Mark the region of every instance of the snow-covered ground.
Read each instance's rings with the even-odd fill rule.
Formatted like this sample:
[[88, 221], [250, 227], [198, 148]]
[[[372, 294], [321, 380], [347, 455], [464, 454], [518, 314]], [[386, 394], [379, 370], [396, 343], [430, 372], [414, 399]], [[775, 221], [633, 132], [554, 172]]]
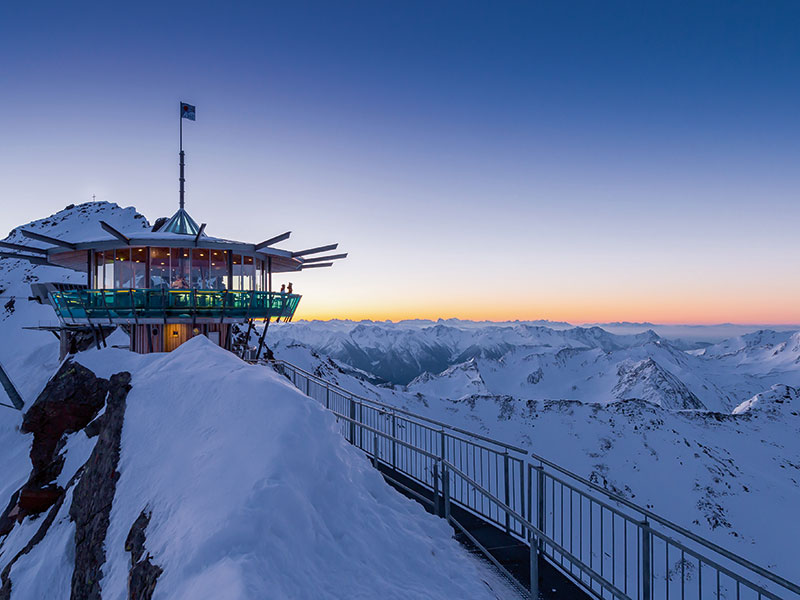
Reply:
[[[105, 541], [106, 558], [101, 585], [103, 598], [126, 598], [130, 560], [125, 537], [143, 509], [151, 513], [145, 546], [154, 564], [163, 569], [153, 598], [402, 598], [502, 598], [509, 591], [492, 572], [457, 543], [445, 523], [390, 488], [357, 450], [346, 443], [335, 429], [333, 417], [269, 368], [249, 365], [199, 336], [172, 353], [141, 356], [119, 349], [92, 350], [79, 354], [78, 361], [104, 379], [123, 370], [133, 374], [123, 428], [118, 480]], [[70, 547], [74, 543], [75, 527], [67, 513], [74, 484], [44, 539], [11, 567], [12, 599], [68, 598], [73, 568]], [[31, 467], [27, 457], [31, 437], [13, 431], [14, 412], [7, 410], [1, 415], [4, 480], [19, 487]], [[65, 447], [66, 465], [60, 481], [66, 483], [86, 460], [94, 444], [82, 430], [69, 436]], [[0, 571], [30, 538], [42, 520], [27, 518], [0, 541]]]

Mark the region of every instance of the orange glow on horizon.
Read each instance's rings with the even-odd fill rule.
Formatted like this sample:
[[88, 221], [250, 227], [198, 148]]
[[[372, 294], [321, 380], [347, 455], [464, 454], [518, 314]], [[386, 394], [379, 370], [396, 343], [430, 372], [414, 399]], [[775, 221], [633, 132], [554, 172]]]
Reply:
[[298, 307], [295, 320], [324, 320], [339, 319], [385, 321], [421, 319], [431, 320], [455, 318], [464, 320], [501, 322], [546, 320], [567, 322], [572, 324], [626, 322], [671, 325], [716, 325], [724, 323], [767, 325], [800, 325], [800, 309], [791, 297], [771, 298], [768, 306], [766, 302], [755, 302], [753, 298], [741, 298], [722, 303], [712, 298], [696, 298], [690, 303], [678, 298], [662, 298], [655, 300], [636, 298], [621, 300], [597, 298], [595, 302], [578, 301], [515, 303], [498, 300], [494, 302], [479, 301], [472, 303], [443, 300], [423, 302], [417, 297], [409, 300], [407, 304], [382, 302], [352, 304], [343, 298], [325, 299], [306, 294]]

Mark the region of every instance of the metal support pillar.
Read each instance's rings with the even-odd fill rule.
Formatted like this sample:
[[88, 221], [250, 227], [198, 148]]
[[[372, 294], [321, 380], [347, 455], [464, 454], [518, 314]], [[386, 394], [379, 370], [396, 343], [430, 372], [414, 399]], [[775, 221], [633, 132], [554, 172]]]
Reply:
[[651, 546], [652, 536], [648, 521], [645, 520], [640, 523], [640, 527], [642, 538], [642, 558], [641, 562], [642, 574], [642, 600], [651, 600], [652, 596], [652, 585], [651, 576], [652, 572], [651, 555]]
[[[504, 453], [504, 503], [510, 508], [510, 461], [508, 451]], [[505, 524], [506, 532], [509, 533], [511, 528], [510, 523], [510, 515], [507, 511], [505, 514]]]
[[538, 548], [538, 537], [533, 531], [529, 532], [530, 554], [530, 595], [533, 600], [538, 600], [539, 596], [539, 581]]
[[349, 411], [350, 424], [349, 431], [349, 440], [351, 444], [356, 445], [355, 432], [356, 427], [355, 422], [356, 411], [355, 408], [355, 401], [352, 397], [350, 398]]
[[444, 517], [449, 523], [450, 515], [450, 484], [449, 471], [443, 463], [442, 470], [442, 485], [444, 501]]
[[439, 490], [439, 481], [438, 466], [438, 462], [435, 462], [432, 469], [433, 479], [434, 512], [437, 517], [441, 515], [440, 509]]
[[[542, 532], [544, 532], [545, 522], [545, 490], [546, 486], [544, 470], [542, 465], [535, 467], [537, 475], [537, 498], [536, 521], [536, 527]], [[539, 540], [539, 545], [541, 549], [541, 540]]]
[[[259, 360], [261, 352], [263, 348], [267, 331], [270, 321], [270, 316], [269, 313], [264, 323], [264, 328], [261, 335], [258, 348], [255, 359], [256, 363]], [[249, 338], [249, 332], [248, 334], [248, 340]]]

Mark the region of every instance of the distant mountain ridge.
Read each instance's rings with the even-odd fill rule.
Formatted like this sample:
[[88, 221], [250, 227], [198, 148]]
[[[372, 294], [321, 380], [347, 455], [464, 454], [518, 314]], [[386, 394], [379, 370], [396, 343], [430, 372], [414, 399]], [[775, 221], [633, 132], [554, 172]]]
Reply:
[[695, 409], [728, 412], [746, 399], [775, 384], [800, 385], [800, 331], [758, 331], [696, 349], [663, 338], [652, 330], [629, 334], [615, 334], [598, 327], [574, 327], [563, 329], [525, 324], [438, 323], [426, 326], [386, 322], [336, 322], [330, 324], [323, 322], [303, 322], [271, 327], [270, 338], [276, 348], [299, 343], [393, 385], [402, 385], [419, 394], [457, 398], [476, 393], [477, 380], [483, 393], [509, 395], [519, 398], [576, 400], [601, 403], [640, 398], [673, 410]]

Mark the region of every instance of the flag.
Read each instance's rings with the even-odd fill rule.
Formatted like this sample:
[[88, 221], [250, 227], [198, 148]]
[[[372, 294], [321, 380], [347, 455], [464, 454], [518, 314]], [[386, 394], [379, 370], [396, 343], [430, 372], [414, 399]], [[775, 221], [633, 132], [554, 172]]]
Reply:
[[196, 120], [195, 115], [196, 110], [195, 106], [185, 103], [181, 103], [180, 108], [180, 114], [181, 118], [185, 118], [194, 121]]

